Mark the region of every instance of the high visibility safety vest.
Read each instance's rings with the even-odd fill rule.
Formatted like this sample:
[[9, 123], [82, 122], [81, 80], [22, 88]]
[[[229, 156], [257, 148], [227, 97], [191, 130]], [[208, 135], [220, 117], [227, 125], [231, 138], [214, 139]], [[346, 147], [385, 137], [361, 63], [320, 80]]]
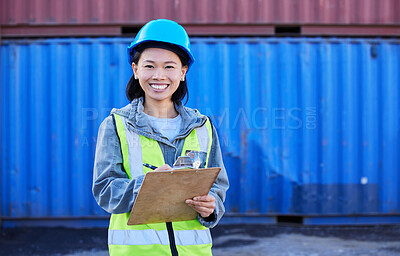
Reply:
[[[116, 255], [180, 255], [201, 256], [212, 255], [211, 249], [212, 245], [211, 235], [209, 229], [201, 225], [198, 219], [186, 221], [137, 225], [127, 225], [130, 212], [122, 214], [112, 214], [110, 220], [108, 235], [109, 252], [111, 256]], [[127, 119], [114, 113], [113, 116], [121, 146], [123, 161], [123, 166], [129, 178], [136, 177], [153, 170], [143, 166], [143, 162], [156, 166], [161, 166], [165, 164], [163, 155], [158, 142], [154, 140], [138, 134], [130, 130]], [[211, 124], [208, 117], [206, 123], [202, 126], [194, 129], [185, 139], [181, 155], [185, 155], [186, 150], [191, 150], [207, 152], [206, 168], [208, 163], [208, 158], [212, 141], [212, 131]]]

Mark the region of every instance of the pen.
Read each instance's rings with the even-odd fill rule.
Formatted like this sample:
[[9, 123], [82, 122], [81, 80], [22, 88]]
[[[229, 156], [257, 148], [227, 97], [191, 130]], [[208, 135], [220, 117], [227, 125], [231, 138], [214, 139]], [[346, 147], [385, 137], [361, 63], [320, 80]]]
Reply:
[[143, 167], [144, 166], [153, 170], [154, 170], [158, 167], [145, 163], [143, 163]]

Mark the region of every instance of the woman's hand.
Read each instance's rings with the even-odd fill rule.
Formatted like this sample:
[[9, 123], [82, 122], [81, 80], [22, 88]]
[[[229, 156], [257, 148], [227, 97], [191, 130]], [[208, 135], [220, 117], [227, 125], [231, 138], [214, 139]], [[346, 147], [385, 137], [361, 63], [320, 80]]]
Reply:
[[154, 171], [165, 171], [170, 170], [173, 168], [171, 167], [167, 164], [165, 164], [155, 169]]
[[185, 202], [196, 211], [204, 218], [208, 217], [214, 212], [215, 206], [215, 200], [214, 196], [210, 195], [206, 195], [204, 196], [197, 196], [192, 199], [187, 199]]

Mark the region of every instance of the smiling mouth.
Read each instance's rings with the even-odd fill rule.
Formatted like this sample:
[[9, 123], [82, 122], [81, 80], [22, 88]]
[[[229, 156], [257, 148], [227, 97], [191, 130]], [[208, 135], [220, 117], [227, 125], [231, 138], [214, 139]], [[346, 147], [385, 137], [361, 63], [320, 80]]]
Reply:
[[168, 86], [168, 84], [150, 84], [150, 86], [154, 89], [159, 90], [163, 90], [167, 88]]

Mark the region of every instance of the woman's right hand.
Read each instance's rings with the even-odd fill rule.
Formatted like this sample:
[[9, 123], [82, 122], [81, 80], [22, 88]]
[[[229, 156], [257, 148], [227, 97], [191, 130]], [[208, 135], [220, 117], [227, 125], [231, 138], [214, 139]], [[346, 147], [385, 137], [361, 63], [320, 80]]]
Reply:
[[169, 164], [165, 164], [155, 169], [154, 171], [167, 171], [172, 169], [173, 168], [168, 165]]

